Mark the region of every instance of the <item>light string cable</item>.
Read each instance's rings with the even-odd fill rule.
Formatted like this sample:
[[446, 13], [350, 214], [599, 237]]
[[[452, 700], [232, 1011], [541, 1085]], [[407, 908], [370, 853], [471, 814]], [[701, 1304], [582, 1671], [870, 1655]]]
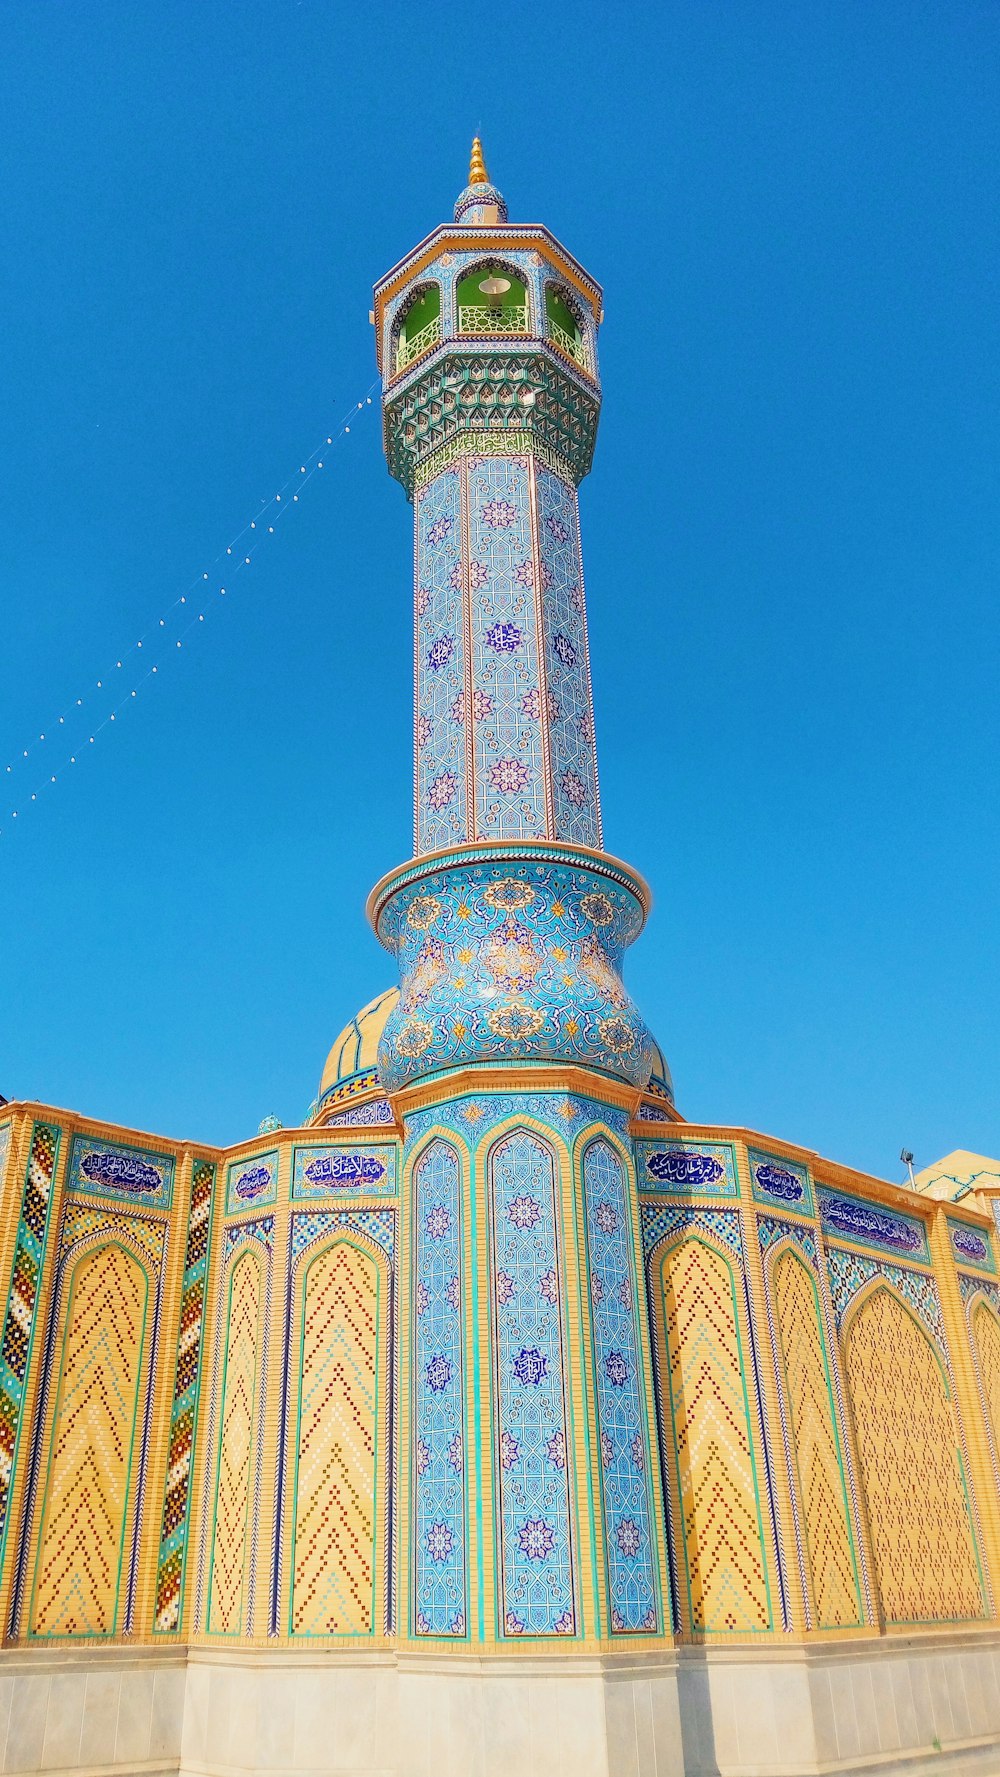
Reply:
[[[371, 407], [378, 381], [377, 377], [361, 398], [351, 405], [340, 425], [331, 429], [271, 498], [262, 502], [256, 517], [246, 522], [210, 563], [171, 602], [96, 680], [96, 693], [108, 693], [123, 682], [117, 675], [126, 672], [130, 660], [141, 655], [144, 664], [160, 644], [163, 649], [100, 721], [83, 724], [82, 738], [54, 769], [36, 781], [36, 786], [27, 796], [10, 795], [24, 771], [36, 762], [40, 750], [65, 737], [78, 715], [96, 701], [94, 691], [72, 700], [58, 717], [41, 731], [37, 741], [19, 750], [5, 766], [0, 779], [10, 798], [1, 814], [0, 838], [14, 831], [10, 823], [21, 818], [46, 790], [57, 784], [63, 771], [78, 763], [90, 746], [94, 746], [102, 732], [115, 723], [195, 628], [205, 620], [210, 607], [230, 593], [237, 574], [249, 567], [260, 545], [275, 533], [279, 520], [298, 503], [301, 492], [327, 464], [330, 454], [351, 432], [352, 424]], [[165, 633], [177, 612], [188, 618], [178, 635]], [[209, 593], [208, 585], [223, 567], [226, 581]]]

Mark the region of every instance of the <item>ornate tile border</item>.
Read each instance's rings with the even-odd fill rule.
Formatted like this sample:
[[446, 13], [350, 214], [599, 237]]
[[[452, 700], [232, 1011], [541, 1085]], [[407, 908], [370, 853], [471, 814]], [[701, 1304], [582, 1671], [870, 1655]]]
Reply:
[[833, 1189], [821, 1187], [817, 1191], [824, 1234], [838, 1241], [875, 1248], [924, 1264], [931, 1264], [926, 1229], [921, 1220]]
[[997, 1274], [992, 1239], [988, 1231], [972, 1227], [963, 1221], [949, 1216], [947, 1222], [953, 1257], [958, 1266], [978, 1272]]
[[172, 1202], [175, 1163], [174, 1156], [126, 1145], [100, 1137], [78, 1135], [73, 1138], [67, 1181], [67, 1190], [118, 1203], [141, 1204], [148, 1209], [169, 1210]]
[[249, 1156], [229, 1164], [226, 1176], [226, 1216], [240, 1213], [251, 1207], [255, 1209], [267, 1207], [276, 1201], [279, 1158], [274, 1150]]
[[734, 1199], [738, 1194], [738, 1179], [734, 1149], [731, 1145], [676, 1138], [672, 1136], [659, 1142], [636, 1139], [634, 1143], [637, 1160], [639, 1189], [642, 1194], [696, 1194]]
[[342, 1144], [325, 1144], [294, 1149], [291, 1197], [296, 1201], [323, 1198], [346, 1191], [354, 1195], [394, 1195], [398, 1192], [397, 1151], [394, 1146], [361, 1145], [349, 1148]]
[[754, 1148], [748, 1148], [747, 1152], [753, 1195], [756, 1201], [767, 1205], [772, 1211], [779, 1207], [797, 1213], [811, 1215], [815, 1213], [814, 1194], [807, 1169], [798, 1163]]

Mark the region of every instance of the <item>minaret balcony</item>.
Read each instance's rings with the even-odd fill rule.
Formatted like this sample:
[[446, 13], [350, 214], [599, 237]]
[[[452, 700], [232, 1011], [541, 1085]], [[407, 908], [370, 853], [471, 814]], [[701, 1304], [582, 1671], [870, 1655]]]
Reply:
[[571, 333], [550, 318], [546, 337], [549, 343], [553, 345], [575, 364], [584, 370], [587, 374], [591, 374], [586, 345], [582, 336]]
[[429, 352], [442, 341], [440, 316], [436, 316], [415, 334], [408, 338], [401, 336], [398, 342], [396, 357], [395, 370], [398, 374]]
[[460, 305], [458, 311], [458, 330], [460, 335], [468, 337], [499, 336], [521, 336], [529, 334], [529, 317], [527, 305], [498, 306], [483, 304], [470, 305]]

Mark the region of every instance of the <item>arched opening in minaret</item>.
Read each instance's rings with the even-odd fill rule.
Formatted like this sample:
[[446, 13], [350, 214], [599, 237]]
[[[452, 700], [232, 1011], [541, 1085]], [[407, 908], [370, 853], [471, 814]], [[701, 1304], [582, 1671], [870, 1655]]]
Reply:
[[523, 335], [529, 333], [529, 311], [526, 285], [512, 266], [499, 262], [487, 261], [468, 270], [458, 281], [456, 289], [458, 333], [463, 336]]
[[574, 362], [586, 370], [590, 369], [587, 349], [585, 328], [576, 302], [564, 286], [548, 282], [545, 287], [545, 303], [546, 337]]
[[439, 343], [441, 338], [441, 285], [432, 282], [421, 286], [414, 290], [401, 310], [393, 328], [392, 361], [394, 370], [398, 373]]

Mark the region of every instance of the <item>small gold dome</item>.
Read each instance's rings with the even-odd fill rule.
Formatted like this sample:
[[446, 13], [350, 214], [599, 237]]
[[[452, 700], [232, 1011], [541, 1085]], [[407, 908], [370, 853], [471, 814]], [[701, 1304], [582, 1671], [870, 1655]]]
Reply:
[[399, 988], [392, 988], [383, 992], [363, 1007], [338, 1036], [329, 1053], [322, 1077], [319, 1095], [320, 1101], [335, 1086], [359, 1073], [376, 1068], [379, 1041], [386, 1023], [399, 998]]

